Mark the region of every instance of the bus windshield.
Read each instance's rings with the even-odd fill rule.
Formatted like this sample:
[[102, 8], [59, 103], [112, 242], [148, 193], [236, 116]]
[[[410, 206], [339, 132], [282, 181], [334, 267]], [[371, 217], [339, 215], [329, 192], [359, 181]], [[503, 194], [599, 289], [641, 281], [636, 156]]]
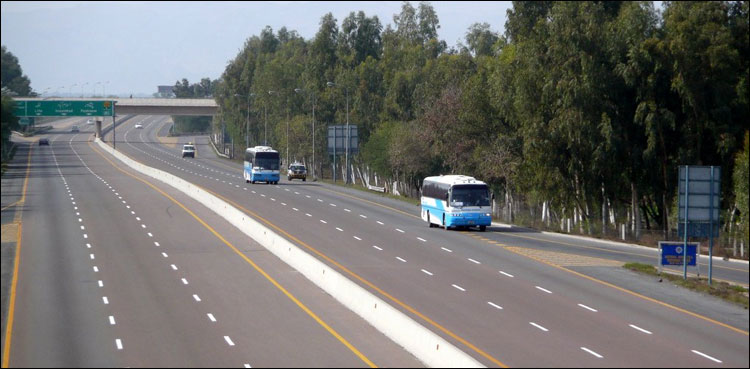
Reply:
[[258, 167], [264, 170], [279, 170], [279, 154], [275, 152], [268, 153], [264, 152], [258, 152], [255, 156], [255, 160], [253, 164], [254, 167]]
[[452, 187], [452, 193], [451, 206], [490, 206], [490, 197], [488, 189], [486, 185], [480, 185], [457, 185]]

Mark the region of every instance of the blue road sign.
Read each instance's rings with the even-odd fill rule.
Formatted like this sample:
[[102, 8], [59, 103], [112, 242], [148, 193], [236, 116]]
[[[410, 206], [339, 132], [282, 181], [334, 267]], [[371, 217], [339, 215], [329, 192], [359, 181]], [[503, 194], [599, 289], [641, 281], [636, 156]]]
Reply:
[[[659, 242], [661, 250], [661, 265], [683, 266], [684, 242]], [[687, 265], [692, 266], [696, 266], [697, 256], [697, 243], [691, 243], [687, 245]]]

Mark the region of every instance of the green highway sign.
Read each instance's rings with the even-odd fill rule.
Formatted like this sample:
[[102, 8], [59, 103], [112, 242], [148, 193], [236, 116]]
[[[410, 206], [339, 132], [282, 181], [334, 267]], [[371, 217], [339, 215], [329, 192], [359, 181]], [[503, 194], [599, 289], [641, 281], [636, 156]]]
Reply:
[[114, 101], [16, 101], [15, 114], [18, 117], [62, 116], [113, 116], [114, 112]]

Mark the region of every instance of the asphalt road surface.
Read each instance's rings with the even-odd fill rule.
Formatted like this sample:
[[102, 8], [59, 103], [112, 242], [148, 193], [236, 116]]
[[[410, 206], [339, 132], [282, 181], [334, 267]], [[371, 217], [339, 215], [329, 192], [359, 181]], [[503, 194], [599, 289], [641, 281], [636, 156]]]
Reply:
[[[165, 186], [132, 173], [124, 165], [88, 142], [88, 135], [50, 134], [53, 143], [33, 154], [27, 205], [29, 214], [24, 214], [20, 273], [10, 366], [68, 365], [142, 366], [365, 366], [419, 366], [419, 362], [319, 290], [205, 208]], [[749, 367], [747, 310], [712, 302], [695, 309], [690, 298], [678, 305], [682, 293], [666, 302], [660, 299], [659, 288], [621, 269], [622, 261], [651, 257], [647, 251], [605, 246], [600, 243], [495, 227], [488, 232], [461, 232], [430, 228], [419, 217], [419, 208], [380, 197], [308, 181], [281, 181], [278, 185], [246, 184], [239, 164], [216, 157], [204, 136], [166, 140], [158, 135], [169, 127], [166, 117], [137, 116], [117, 127], [117, 150], [145, 164], [169, 172], [206, 189], [261, 222], [277, 228], [285, 237], [487, 366], [582, 367]], [[356, 351], [315, 320], [240, 256], [258, 259], [263, 269], [291, 290]], [[747, 281], [747, 264], [715, 264], [714, 277]], [[181, 143], [196, 142], [197, 158], [180, 158]], [[227, 247], [217, 234], [238, 249]], [[205, 219], [212, 232], [196, 219]], [[710, 313], [724, 308], [725, 314]], [[620, 286], [625, 281], [633, 290]]]

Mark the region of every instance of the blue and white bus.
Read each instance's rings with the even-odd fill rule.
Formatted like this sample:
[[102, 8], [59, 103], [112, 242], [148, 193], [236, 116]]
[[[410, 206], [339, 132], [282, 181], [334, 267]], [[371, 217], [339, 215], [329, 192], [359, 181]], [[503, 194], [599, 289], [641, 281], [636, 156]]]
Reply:
[[266, 146], [258, 146], [251, 148], [247, 148], [245, 152], [244, 165], [244, 178], [247, 183], [263, 182], [277, 184], [280, 177], [279, 171], [280, 165], [280, 157], [278, 151], [274, 150], [270, 147]]
[[423, 180], [421, 202], [421, 216], [423, 220], [427, 221], [430, 227], [443, 226], [447, 230], [451, 227], [470, 227], [477, 226], [481, 231], [485, 231], [487, 226], [491, 225], [491, 196], [487, 184], [472, 177], [460, 175], [429, 176]]

